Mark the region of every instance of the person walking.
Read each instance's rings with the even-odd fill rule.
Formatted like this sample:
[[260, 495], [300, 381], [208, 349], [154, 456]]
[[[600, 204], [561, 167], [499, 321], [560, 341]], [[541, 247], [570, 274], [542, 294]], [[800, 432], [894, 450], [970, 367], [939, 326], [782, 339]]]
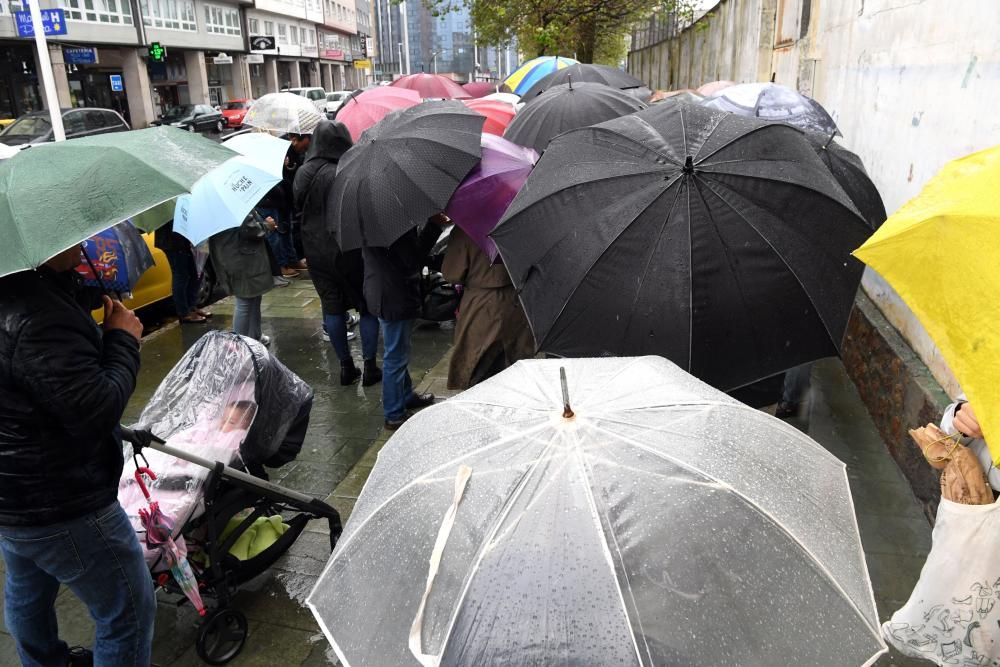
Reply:
[[188, 239], [173, 230], [173, 221], [171, 220], [154, 232], [154, 246], [164, 252], [171, 270], [172, 282], [172, 298], [179, 321], [183, 324], [205, 323], [212, 313], [197, 307], [200, 285], [200, 281], [192, 247]]
[[435, 400], [432, 393], [418, 394], [414, 392], [408, 369], [414, 320], [420, 316], [422, 302], [420, 286], [421, 273], [430, 250], [440, 235], [442, 226], [450, 225], [450, 221], [442, 212], [428, 220], [421, 230], [411, 229], [387, 248], [363, 246], [364, 274], [364, 296], [368, 309], [379, 319], [383, 340], [383, 399], [384, 425], [387, 430], [396, 430], [409, 418], [410, 411], [431, 405]]
[[283, 179], [281, 183], [287, 205], [292, 253], [295, 261], [290, 267], [294, 270], [304, 270], [308, 268], [307, 261], [303, 259], [305, 256], [301, 231], [301, 220], [293, 201], [294, 182], [297, 172], [304, 162], [312, 140], [312, 134], [290, 134], [286, 136], [291, 143], [287, 152], [283, 168]]
[[453, 349], [449, 367], [448, 389], [466, 389], [498, 373], [520, 359], [531, 358], [534, 354], [534, 344], [529, 325], [507, 270], [502, 263], [492, 264], [489, 258], [461, 228], [456, 226], [451, 232], [441, 272], [447, 282], [462, 286], [462, 298], [455, 331]]
[[[6, 570], [4, 623], [13, 638], [21, 664], [31, 667], [93, 664], [118, 667], [145, 667], [149, 665], [156, 607], [153, 585], [134, 529], [117, 500], [118, 484], [123, 468], [122, 443], [115, 433], [136, 383], [142, 325], [131, 310], [105, 296], [103, 326], [97, 327], [89, 313], [96, 304], [85, 298], [75, 267], [82, 261], [79, 246], [52, 257], [42, 267], [0, 278], [0, 545]], [[54, 603], [63, 584], [86, 605], [97, 627], [94, 650], [71, 649], [59, 637]]]
[[236, 297], [233, 325], [233, 332], [261, 341], [266, 346], [271, 340], [261, 332], [261, 309], [262, 295], [274, 288], [274, 283], [266, 243], [267, 234], [275, 228], [275, 222], [266, 223], [255, 209], [246, 217], [240, 227], [223, 231], [212, 236], [209, 241], [211, 257], [219, 285], [228, 293]]
[[[382, 372], [376, 365], [379, 323], [367, 310], [363, 294], [364, 270], [361, 249], [341, 253], [334, 235], [330, 231], [328, 222], [335, 205], [331, 199], [339, 160], [352, 144], [350, 133], [344, 124], [324, 120], [315, 128], [310, 149], [302, 166], [298, 168], [293, 187], [293, 202], [295, 210], [300, 213], [303, 244], [311, 278], [321, 301], [324, 327], [341, 364], [340, 383], [346, 387], [361, 378], [363, 386], [373, 385], [382, 380]], [[357, 369], [348, 344], [348, 312], [352, 307], [358, 310], [364, 371]]]

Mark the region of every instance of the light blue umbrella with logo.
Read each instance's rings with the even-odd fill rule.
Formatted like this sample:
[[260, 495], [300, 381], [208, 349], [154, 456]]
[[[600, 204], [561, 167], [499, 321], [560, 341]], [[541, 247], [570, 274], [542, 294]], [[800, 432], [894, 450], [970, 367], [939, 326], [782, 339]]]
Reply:
[[174, 231], [185, 237], [194, 245], [198, 245], [216, 233], [239, 226], [247, 215], [276, 183], [281, 181], [281, 169], [289, 142], [264, 134], [258, 134], [256, 138], [239, 142], [229, 141], [225, 145], [241, 153], [205, 175], [195, 184], [190, 193], [178, 197], [174, 217]]

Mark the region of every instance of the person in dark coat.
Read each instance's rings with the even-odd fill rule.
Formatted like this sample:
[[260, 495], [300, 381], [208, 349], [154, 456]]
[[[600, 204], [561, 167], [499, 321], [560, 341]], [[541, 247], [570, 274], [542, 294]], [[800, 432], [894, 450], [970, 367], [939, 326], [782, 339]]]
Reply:
[[[347, 386], [361, 378], [365, 387], [381, 381], [382, 373], [376, 364], [379, 325], [377, 319], [368, 312], [363, 295], [364, 270], [361, 249], [342, 253], [334, 235], [329, 230], [334, 204], [332, 197], [339, 158], [353, 145], [349, 131], [342, 123], [324, 120], [315, 128], [310, 150], [303, 165], [297, 169], [293, 190], [294, 208], [300, 213], [303, 243], [311, 278], [321, 300], [324, 326], [341, 364], [340, 384]], [[364, 365], [364, 374], [356, 367], [348, 345], [347, 332], [347, 313], [350, 308], [357, 309], [361, 318], [359, 324]]]
[[442, 227], [451, 222], [444, 214], [440, 213], [432, 217], [419, 232], [415, 228], [409, 231], [388, 247], [363, 247], [364, 269], [364, 297], [369, 310], [379, 319], [383, 338], [383, 406], [386, 430], [394, 430], [403, 424], [410, 415], [409, 411], [434, 403], [434, 394], [418, 394], [414, 392], [408, 369], [413, 323], [421, 315], [422, 297], [420, 287], [421, 276], [428, 254], [441, 233]]
[[172, 298], [180, 323], [205, 323], [212, 313], [197, 307], [200, 283], [193, 250], [188, 239], [173, 230], [172, 220], [154, 232], [154, 246], [165, 253], [171, 270], [172, 280]]
[[[156, 606], [152, 582], [133, 526], [116, 499], [123, 466], [122, 445], [115, 432], [136, 383], [142, 325], [130, 310], [104, 296], [104, 323], [100, 329], [89, 315], [95, 303], [85, 298], [75, 268], [82, 258], [78, 247], [56, 255], [39, 268], [0, 278], [0, 548], [6, 568], [4, 624], [14, 639], [21, 663], [31, 665], [97, 664], [102, 665], [149, 665]], [[71, 650], [59, 639], [54, 604], [62, 584], [66, 586], [86, 605], [97, 626], [95, 651]]]

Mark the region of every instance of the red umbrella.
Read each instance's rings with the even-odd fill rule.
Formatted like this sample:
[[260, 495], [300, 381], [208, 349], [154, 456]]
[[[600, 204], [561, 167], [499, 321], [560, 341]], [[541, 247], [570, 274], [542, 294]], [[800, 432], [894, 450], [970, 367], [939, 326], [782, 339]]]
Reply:
[[343, 102], [336, 115], [336, 120], [347, 126], [354, 141], [358, 140], [364, 131], [374, 125], [391, 112], [415, 106], [422, 101], [420, 96], [417, 92], [403, 88], [396, 88], [389, 86], [382, 86], [364, 91], [357, 95], [353, 95]]
[[487, 118], [483, 128], [483, 132], [501, 136], [516, 114], [516, 110], [512, 105], [500, 101], [477, 99], [463, 101], [466, 106]]
[[510, 92], [510, 90], [503, 82], [497, 81], [493, 82], [487, 81], [477, 81], [464, 84], [461, 86], [472, 98], [480, 98], [493, 93], [500, 92]]
[[441, 75], [421, 73], [404, 76], [390, 84], [391, 87], [408, 89], [416, 91], [423, 99], [469, 99], [473, 97], [467, 92], [455, 81], [445, 76]]

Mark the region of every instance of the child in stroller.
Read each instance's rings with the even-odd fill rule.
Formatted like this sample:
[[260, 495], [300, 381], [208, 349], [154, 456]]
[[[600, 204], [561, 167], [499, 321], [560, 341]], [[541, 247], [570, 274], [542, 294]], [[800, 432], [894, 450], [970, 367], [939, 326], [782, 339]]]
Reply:
[[[146, 406], [134, 429], [122, 428], [123, 438], [132, 444], [119, 487], [119, 500], [135, 526], [154, 580], [170, 593], [183, 594], [185, 586], [170, 575], [172, 558], [148, 536], [140, 511], [148, 508], [144, 487], [172, 529], [171, 537], [181, 556], [190, 562], [199, 594], [216, 601], [200, 630], [196, 648], [200, 657], [210, 664], [224, 664], [238, 654], [246, 638], [246, 617], [227, 605], [241, 584], [267, 570], [294, 542], [311, 519], [324, 519], [329, 522], [332, 549], [341, 531], [339, 514], [326, 503], [267, 482], [265, 466], [275, 468], [294, 460], [302, 446], [312, 402], [312, 389], [256, 341], [228, 332], [210, 332], [201, 338], [166, 376]], [[146, 468], [156, 475], [154, 479], [142, 475]]]

